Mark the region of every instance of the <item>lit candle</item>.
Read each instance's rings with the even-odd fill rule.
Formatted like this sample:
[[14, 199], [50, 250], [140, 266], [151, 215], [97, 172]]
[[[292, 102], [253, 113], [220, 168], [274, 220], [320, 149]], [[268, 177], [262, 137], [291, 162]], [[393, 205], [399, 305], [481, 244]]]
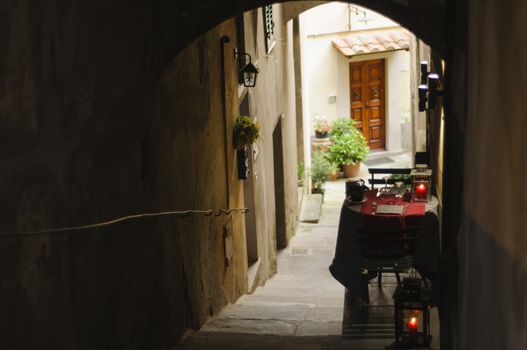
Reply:
[[425, 184], [424, 183], [420, 183], [417, 187], [416, 189], [418, 193], [422, 194], [426, 193], [426, 191], [427, 189]]
[[408, 328], [410, 333], [416, 333], [418, 329], [418, 321], [417, 317], [411, 317], [409, 321], [408, 322]]

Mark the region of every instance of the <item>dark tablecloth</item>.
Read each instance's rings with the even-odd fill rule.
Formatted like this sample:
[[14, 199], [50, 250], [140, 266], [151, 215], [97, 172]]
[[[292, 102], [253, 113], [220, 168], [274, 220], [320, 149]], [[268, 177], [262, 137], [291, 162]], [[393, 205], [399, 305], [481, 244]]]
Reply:
[[[368, 300], [367, 277], [362, 269], [362, 257], [360, 245], [357, 239], [358, 235], [357, 229], [363, 225], [360, 205], [356, 205], [348, 206], [346, 201], [344, 201], [341, 211], [334, 259], [329, 267], [332, 276], [348, 289], [352, 294], [361, 296], [364, 300]], [[440, 245], [439, 228], [437, 210], [437, 199], [433, 198], [431, 202], [426, 204], [426, 211], [421, 223], [419, 230], [419, 238], [415, 246], [413, 257], [413, 263], [415, 268], [421, 276], [425, 277], [433, 282], [437, 278], [438, 272], [438, 263], [440, 251]]]

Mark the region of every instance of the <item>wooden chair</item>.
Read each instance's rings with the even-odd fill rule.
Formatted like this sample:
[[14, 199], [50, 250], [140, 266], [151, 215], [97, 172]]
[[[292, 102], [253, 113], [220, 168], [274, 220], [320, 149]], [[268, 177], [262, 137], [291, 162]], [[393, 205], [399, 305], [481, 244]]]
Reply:
[[[378, 174], [387, 175], [397, 174], [404, 175], [409, 175], [412, 169], [408, 168], [369, 168], [368, 171], [371, 176], [372, 177], [368, 180], [372, 190], [373, 190], [375, 185], [385, 185], [385, 180], [381, 178], [375, 178], [375, 175], [380, 175]], [[409, 178], [404, 180], [396, 179], [388, 179], [387, 183], [391, 185], [398, 181], [402, 181], [407, 185], [411, 184], [411, 179]]]
[[379, 228], [367, 228], [363, 227], [358, 229], [359, 236], [358, 239], [361, 247], [362, 257], [362, 268], [368, 270], [369, 273], [373, 272], [377, 273], [379, 289], [382, 283], [382, 273], [394, 273], [399, 286], [401, 283], [400, 273], [406, 272], [413, 267], [413, 257], [414, 245], [418, 238], [419, 227], [415, 226], [410, 227], [389, 229]]

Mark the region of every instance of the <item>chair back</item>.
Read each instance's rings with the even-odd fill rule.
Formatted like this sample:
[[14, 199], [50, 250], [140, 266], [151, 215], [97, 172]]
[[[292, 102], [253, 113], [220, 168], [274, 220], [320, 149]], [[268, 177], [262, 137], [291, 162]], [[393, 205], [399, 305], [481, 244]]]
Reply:
[[363, 258], [379, 260], [391, 260], [405, 257], [413, 254], [415, 244], [418, 239], [419, 226], [410, 226], [401, 228], [369, 228], [363, 227], [358, 229], [359, 234], [358, 238], [361, 248]]
[[[385, 183], [384, 179], [380, 178], [375, 178], [375, 175], [381, 174], [386, 175], [400, 174], [401, 175], [409, 175], [412, 169], [410, 168], [369, 168], [368, 171], [371, 176], [369, 180], [368, 180], [372, 190], [373, 190], [375, 185], [384, 185]], [[401, 181], [408, 185], [411, 184], [411, 179], [409, 178], [405, 180], [393, 179], [388, 179], [387, 183], [391, 185], [398, 181]]]

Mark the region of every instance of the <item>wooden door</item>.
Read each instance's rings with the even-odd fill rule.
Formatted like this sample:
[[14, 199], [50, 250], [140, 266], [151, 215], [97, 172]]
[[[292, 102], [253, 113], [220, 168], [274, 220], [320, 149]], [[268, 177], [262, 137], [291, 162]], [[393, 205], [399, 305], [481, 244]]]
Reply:
[[385, 148], [385, 78], [384, 59], [373, 60], [350, 63], [350, 92], [351, 118], [357, 121], [357, 126], [362, 132], [368, 142], [369, 147], [373, 150]]

